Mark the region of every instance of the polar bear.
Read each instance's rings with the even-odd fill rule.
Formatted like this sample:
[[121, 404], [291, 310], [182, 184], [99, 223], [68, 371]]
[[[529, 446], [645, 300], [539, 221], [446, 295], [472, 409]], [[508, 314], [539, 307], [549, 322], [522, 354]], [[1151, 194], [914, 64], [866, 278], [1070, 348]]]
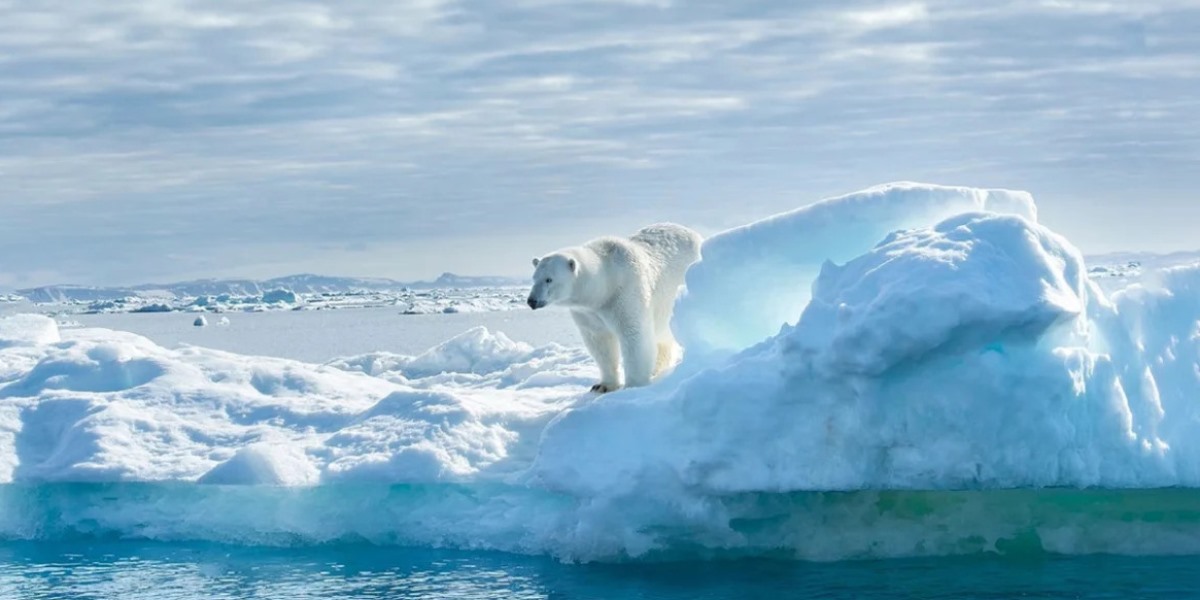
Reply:
[[701, 236], [693, 230], [677, 224], [663, 223], [645, 227], [628, 238], [602, 237], [580, 246], [563, 249], [533, 260], [535, 269], [528, 304], [534, 310], [557, 304], [569, 309], [589, 352], [599, 366], [601, 378], [591, 391], [602, 393], [622, 388], [621, 367], [623, 362], [624, 387], [643, 386], [674, 364], [677, 346], [670, 330], [670, 320], [675, 300], [687, 269], [700, 258]]

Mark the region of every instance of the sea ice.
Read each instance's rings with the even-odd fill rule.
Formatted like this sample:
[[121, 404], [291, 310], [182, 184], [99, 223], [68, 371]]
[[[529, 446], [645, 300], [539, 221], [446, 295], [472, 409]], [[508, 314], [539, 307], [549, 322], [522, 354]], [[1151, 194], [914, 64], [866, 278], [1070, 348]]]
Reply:
[[261, 301], [266, 304], [296, 304], [298, 301], [298, 295], [294, 292], [288, 289], [280, 288], [276, 288], [262, 293]]

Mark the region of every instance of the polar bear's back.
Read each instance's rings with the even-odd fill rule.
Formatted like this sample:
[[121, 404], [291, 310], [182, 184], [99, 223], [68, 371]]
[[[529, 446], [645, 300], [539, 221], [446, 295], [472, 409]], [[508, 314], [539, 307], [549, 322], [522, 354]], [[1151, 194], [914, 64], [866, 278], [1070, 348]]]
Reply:
[[659, 223], [642, 228], [630, 237], [630, 241], [639, 245], [648, 253], [655, 257], [657, 262], [665, 271], [682, 273], [693, 263], [699, 259], [702, 237], [696, 232], [686, 227], [671, 223]]
[[578, 306], [600, 307], [611, 301], [614, 293], [628, 293], [636, 290], [632, 297], [642, 302], [669, 306], [683, 282], [688, 267], [699, 259], [702, 237], [690, 229], [676, 224], [660, 223], [643, 228], [628, 237], [603, 237], [592, 240], [580, 248], [563, 251], [581, 261], [588, 275], [579, 279], [573, 289], [571, 303]]
[[670, 340], [669, 324], [674, 302], [689, 267], [699, 259], [703, 239], [697, 232], [677, 224], [661, 223], [643, 228], [630, 237], [630, 242], [638, 246], [647, 257], [649, 265], [644, 274], [648, 279], [649, 303], [655, 325], [657, 336], [660, 340]]

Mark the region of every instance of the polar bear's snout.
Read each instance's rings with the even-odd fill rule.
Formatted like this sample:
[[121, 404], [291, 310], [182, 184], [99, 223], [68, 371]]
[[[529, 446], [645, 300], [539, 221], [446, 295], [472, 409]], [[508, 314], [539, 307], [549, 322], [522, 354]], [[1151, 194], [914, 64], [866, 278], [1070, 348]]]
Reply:
[[533, 284], [526, 303], [532, 309], [538, 309], [568, 300], [573, 292], [573, 281], [577, 275], [578, 263], [574, 258], [555, 253], [540, 259], [534, 259], [535, 270], [533, 278]]
[[526, 302], [529, 307], [534, 310], [547, 306], [549, 302], [547, 298], [547, 286], [541, 283], [539, 283], [534, 285], [530, 292]]

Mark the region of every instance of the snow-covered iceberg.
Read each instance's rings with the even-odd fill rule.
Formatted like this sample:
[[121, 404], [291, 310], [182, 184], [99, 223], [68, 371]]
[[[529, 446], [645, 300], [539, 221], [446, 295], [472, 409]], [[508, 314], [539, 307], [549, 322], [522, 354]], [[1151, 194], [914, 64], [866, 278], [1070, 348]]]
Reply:
[[419, 356], [372, 354], [315, 365], [193, 348], [167, 349], [132, 334], [94, 329], [58, 330], [50, 319], [25, 316], [0, 322], [0, 483], [0, 539], [96, 535], [277, 544], [359, 541], [498, 549], [588, 560], [756, 555], [819, 559], [975, 552], [1200, 552], [1200, 265], [1170, 267], [1110, 295], [1093, 282], [1077, 249], [1038, 222], [1028, 194], [899, 183], [830, 201], [713, 237], [690, 274], [673, 325], [686, 345], [684, 364], [655, 385], [596, 397], [585, 393], [595, 369], [581, 348], [532, 347], [482, 329], [470, 330]]
[[965, 188], [902, 182], [873, 187], [864, 191], [825, 200], [718, 234], [707, 240], [702, 249], [703, 260], [687, 273], [687, 293], [678, 301], [673, 327], [680, 342], [693, 353], [738, 350], [778, 332], [782, 323], [794, 323], [807, 304], [811, 284], [826, 261], [846, 262], [868, 251], [886, 235], [899, 229], [927, 226], [954, 215], [977, 211], [1016, 214], [1036, 223], [1037, 209], [1028, 192]]
[[[1178, 271], [1162, 291], [1118, 295], [1119, 312], [1087, 279], [1079, 253], [1062, 238], [1022, 217], [967, 213], [928, 227], [894, 233], [870, 251], [842, 266], [826, 264], [812, 287], [813, 297], [797, 323], [769, 339], [682, 380], [575, 409], [548, 428], [535, 469], [546, 483], [576, 494], [641, 493], [640, 488], [675, 486], [683, 493], [718, 494], [758, 491], [892, 489], [965, 489], [1070, 486], [1130, 487], [1200, 485], [1200, 393], [1197, 283], [1200, 269]], [[1145, 315], [1155, 305], [1154, 330], [1169, 316], [1178, 321], [1166, 331], [1147, 331]], [[618, 436], [641, 443], [625, 445], [611, 443]]]

